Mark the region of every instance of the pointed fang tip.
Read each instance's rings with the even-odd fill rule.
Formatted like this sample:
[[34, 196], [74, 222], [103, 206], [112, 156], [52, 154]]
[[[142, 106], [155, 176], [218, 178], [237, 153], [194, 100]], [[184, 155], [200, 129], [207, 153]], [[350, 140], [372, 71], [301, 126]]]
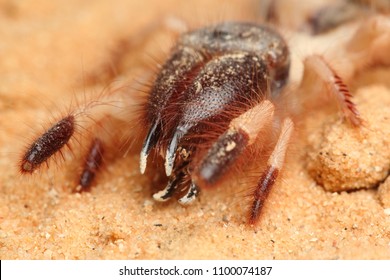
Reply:
[[171, 175], [173, 168], [173, 163], [175, 158], [175, 154], [174, 153], [172, 154], [167, 152], [167, 154], [165, 162], [165, 171], [167, 176], [169, 177]]
[[199, 189], [197, 185], [196, 184], [192, 182], [189, 188], [187, 193], [182, 197], [178, 200], [179, 203], [184, 206], [188, 205], [194, 202], [199, 193]]
[[163, 189], [165, 190], [162, 190], [154, 194], [153, 195], [153, 199], [156, 201], [160, 202], [164, 202], [170, 199], [170, 197], [166, 197], [167, 195], [167, 190]]
[[146, 168], [147, 164], [147, 160], [148, 154], [143, 150], [142, 149], [140, 156], [140, 173], [143, 174], [145, 173]]
[[165, 167], [166, 175], [169, 176], [171, 175], [176, 156], [176, 152], [178, 144], [183, 134], [185, 134], [181, 132], [183, 131], [177, 130], [173, 136], [169, 145], [166, 152], [165, 161]]
[[142, 149], [140, 155], [140, 171], [143, 175], [146, 169], [147, 162], [147, 158], [151, 149], [155, 147], [158, 141], [160, 133], [159, 132], [159, 122], [155, 121], [153, 125], [151, 127], [144, 141]]

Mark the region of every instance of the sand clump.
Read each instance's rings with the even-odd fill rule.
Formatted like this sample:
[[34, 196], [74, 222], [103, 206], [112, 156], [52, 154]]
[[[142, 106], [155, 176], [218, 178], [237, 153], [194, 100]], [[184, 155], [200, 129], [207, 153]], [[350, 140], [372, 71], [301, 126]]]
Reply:
[[387, 178], [384, 182], [379, 185], [378, 190], [378, 195], [379, 199], [383, 206], [387, 209], [389, 209], [388, 211], [390, 212], [390, 177], [387, 177]]
[[376, 187], [388, 176], [390, 168], [390, 110], [390, 92], [387, 88], [380, 86], [363, 87], [357, 92], [355, 100], [363, 118], [364, 124], [362, 128], [358, 129], [352, 127], [342, 120], [333, 118], [328, 121], [321, 130], [313, 134], [310, 138], [311, 151], [308, 154], [308, 170], [318, 184], [322, 185], [326, 190], [334, 192]]

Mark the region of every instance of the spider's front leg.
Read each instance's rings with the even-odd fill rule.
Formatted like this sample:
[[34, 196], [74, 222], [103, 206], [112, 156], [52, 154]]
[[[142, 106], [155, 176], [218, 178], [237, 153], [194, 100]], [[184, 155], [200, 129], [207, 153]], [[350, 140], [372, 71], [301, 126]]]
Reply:
[[281, 170], [283, 166], [288, 145], [290, 139], [294, 128], [293, 122], [290, 118], [286, 118], [282, 124], [281, 131], [277, 142], [267, 162], [267, 167], [263, 172], [261, 176], [253, 193], [253, 200], [249, 215], [249, 222], [252, 226], [257, 222], [265, 201]]
[[[222, 178], [228, 171], [247, 147], [253, 144], [259, 134], [263, 131], [265, 126], [273, 121], [274, 106], [270, 100], [264, 100], [259, 104], [231, 121], [229, 127], [224, 134], [222, 134], [209, 150], [205, 156], [196, 167], [192, 176], [194, 182], [203, 186], [212, 186]], [[276, 145], [267, 163], [267, 167], [261, 176], [252, 195], [252, 202], [248, 220], [251, 225], [255, 224], [258, 220], [261, 210], [268, 195], [283, 165], [286, 151], [293, 129], [293, 123], [290, 118], [286, 118], [282, 123], [280, 135]]]
[[[370, 66], [378, 64], [390, 64], [388, 53], [390, 46], [390, 20], [382, 16], [377, 16], [371, 18], [352, 29], [348, 28], [344, 30], [346, 34], [344, 39], [338, 44], [324, 51], [324, 55], [310, 55], [304, 61], [304, 72], [300, 87], [301, 92], [310, 92], [325, 88], [325, 92], [330, 94], [335, 100], [342, 113], [346, 120], [354, 126], [358, 127], [362, 125], [363, 121], [357, 108], [352, 100], [352, 95], [347, 85], [351, 83], [354, 76], [358, 73]], [[324, 87], [317, 86], [319, 81]], [[322, 42], [320, 36], [317, 41]], [[314, 73], [315, 79], [312, 79]]]
[[[124, 108], [131, 106], [136, 106], [136, 99], [127, 97], [128, 93], [121, 90], [108, 91], [92, 101], [85, 101], [77, 106], [64, 117], [58, 121], [32, 142], [27, 148], [22, 156], [19, 164], [21, 173], [32, 173], [41, 168], [41, 165], [48, 162], [55, 154], [60, 153], [62, 156], [62, 151], [65, 146], [70, 146], [73, 138], [75, 143], [80, 144], [80, 140], [77, 135], [87, 138], [90, 143], [89, 148], [86, 153], [82, 171], [79, 178], [77, 190], [88, 190], [101, 166], [103, 161], [104, 147], [109, 141], [113, 140], [110, 130], [112, 125], [112, 118], [126, 121], [137, 118], [134, 113], [125, 113]], [[88, 138], [92, 135], [91, 139]]]
[[[331, 67], [323, 57], [318, 55], [311, 55], [305, 59], [304, 64], [305, 70], [303, 79], [301, 85], [301, 90], [308, 90], [308, 88], [318, 87], [318, 85], [313, 83], [309, 77], [314, 73], [323, 84], [325, 86], [326, 92], [330, 94], [335, 100], [343, 114], [344, 118], [350, 123], [354, 126], [357, 127], [362, 124], [362, 120], [359, 112], [355, 105], [352, 101], [352, 95], [348, 87], [341, 77], [337, 74], [335, 70]], [[311, 85], [308, 87], [307, 79]]]
[[196, 164], [192, 175], [193, 181], [197, 184], [205, 187], [212, 186], [222, 178], [243, 152], [245, 148], [254, 143], [259, 133], [265, 126], [271, 122], [274, 112], [274, 106], [270, 100], [264, 100], [259, 104], [251, 109], [250, 109], [231, 121], [229, 127], [216, 141], [211, 147], [203, 158]]
[[[325, 190], [334, 192], [349, 191], [365, 188], [373, 188], [383, 182], [388, 175], [389, 157], [386, 148], [387, 130], [385, 125], [387, 119], [386, 110], [387, 106], [386, 93], [379, 97], [386, 89], [377, 90], [372, 84], [368, 88], [365, 83], [355, 82], [358, 73], [368, 73], [372, 71], [367, 67], [390, 65], [388, 52], [390, 45], [390, 20], [382, 16], [375, 16], [355, 25], [339, 28], [345, 36], [320, 56], [316, 55], [309, 57], [305, 62], [305, 70], [300, 90], [304, 93], [311, 92], [317, 88], [323, 93], [329, 93], [334, 96], [345, 117], [354, 127], [350, 128], [338, 121], [331, 118], [324, 120], [320, 129], [310, 131], [307, 162], [308, 172], [319, 185], [323, 186]], [[361, 118], [356, 106], [352, 103], [351, 94], [346, 84], [354, 84], [359, 102], [358, 107], [363, 113]], [[310, 72], [315, 74], [318, 79], [309, 79]], [[377, 98], [382, 101], [374, 103]], [[319, 83], [326, 87], [318, 87]]]
[[94, 179], [102, 164], [103, 160], [104, 148], [104, 144], [100, 138], [96, 137], [92, 141], [88, 150], [86, 158], [82, 172], [79, 179], [79, 185], [82, 190], [88, 191]]

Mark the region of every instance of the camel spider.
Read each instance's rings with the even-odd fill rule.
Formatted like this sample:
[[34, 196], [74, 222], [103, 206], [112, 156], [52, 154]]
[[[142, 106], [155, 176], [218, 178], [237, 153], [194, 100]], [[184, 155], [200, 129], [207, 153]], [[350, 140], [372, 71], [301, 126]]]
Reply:
[[[259, 141], [259, 135], [278, 135], [266, 164], [251, 195], [248, 223], [252, 225], [256, 223], [269, 193], [283, 167], [288, 146], [294, 131], [293, 113], [283, 100], [292, 96], [286, 86], [287, 82], [299, 84], [297, 91], [304, 92], [311, 86], [321, 87], [335, 99], [347, 121], [357, 129], [362, 126], [364, 117], [360, 116], [347, 85], [357, 71], [369, 64], [377, 62], [388, 62], [383, 51], [390, 43], [390, 20], [380, 17], [375, 17], [356, 27], [349, 27], [347, 35], [323, 55], [313, 54], [306, 57], [303, 63], [304, 73], [289, 79], [291, 59], [289, 48], [284, 38], [274, 29], [265, 25], [241, 22], [223, 22], [191, 31], [181, 35], [155, 80], [146, 101], [141, 104], [143, 109], [139, 119], [147, 129], [140, 155], [140, 170], [143, 174], [147, 166], [147, 161], [152, 149], [163, 156], [165, 163], [165, 173], [168, 179], [167, 187], [152, 196], [158, 201], [166, 201], [177, 193], [182, 193], [179, 202], [184, 205], [193, 202], [201, 189], [217, 185], [250, 147]], [[32, 173], [53, 155], [61, 150], [73, 136], [79, 122], [88, 114], [99, 120], [108, 115], [119, 118], [124, 117], [119, 112], [128, 102], [125, 94], [102, 95], [100, 102], [81, 106], [55, 124], [34, 141], [26, 150], [20, 161], [21, 173]], [[79, 182], [85, 189], [90, 185], [102, 162], [104, 143], [97, 134], [92, 141]], [[337, 69], [332, 66], [329, 60], [330, 55], [345, 62]], [[96, 122], [91, 122], [86, 126], [90, 131]], [[315, 81], [305, 78], [310, 75], [316, 77]], [[321, 40], [313, 38], [313, 42]]]

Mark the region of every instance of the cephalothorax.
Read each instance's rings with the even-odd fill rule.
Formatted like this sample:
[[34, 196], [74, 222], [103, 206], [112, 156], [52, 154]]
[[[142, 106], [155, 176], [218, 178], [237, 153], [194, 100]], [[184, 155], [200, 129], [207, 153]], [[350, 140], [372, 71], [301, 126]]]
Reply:
[[[268, 27], [249, 23], [228, 22], [197, 30], [184, 35], [179, 40], [171, 56], [164, 65], [154, 84], [146, 107], [147, 119], [150, 124], [150, 130], [145, 140], [141, 154], [141, 173], [145, 170], [147, 157], [151, 149], [156, 146], [165, 157], [165, 174], [170, 177], [167, 188], [153, 197], [159, 200], [167, 200], [177, 187], [186, 184], [190, 185], [187, 195], [179, 201], [187, 204], [197, 193], [199, 181], [213, 184], [228, 168], [246, 145], [244, 139], [247, 135], [238, 133], [231, 135], [223, 135], [219, 140], [207, 138], [211, 134], [219, 134], [209, 130], [216, 130], [220, 133], [224, 132], [232, 120], [261, 102], [278, 94], [287, 81], [289, 68], [289, 58], [288, 49], [284, 41], [278, 33]], [[202, 159], [197, 157], [204, 155], [197, 150], [202, 142], [215, 141], [213, 149]], [[227, 153], [226, 141], [236, 146]], [[218, 157], [218, 149], [225, 150], [225, 157]], [[189, 155], [183, 160], [181, 155], [184, 150]], [[177, 154], [179, 158], [175, 162]]]
[[[144, 113], [139, 117], [144, 123], [148, 131], [145, 136], [140, 156], [140, 172], [145, 173], [148, 156], [154, 150], [164, 158], [165, 173], [168, 178], [167, 187], [154, 195], [155, 200], [164, 201], [184, 190], [184, 195], [178, 200], [183, 204], [187, 204], [194, 200], [200, 188], [215, 185], [222, 179], [252, 144], [259, 140], [258, 135], [276, 135], [266, 166], [251, 194], [252, 201], [249, 212], [249, 223], [253, 224], [257, 221], [263, 205], [283, 166], [288, 145], [295, 126], [288, 108], [283, 106], [284, 86], [288, 81], [290, 65], [289, 49], [281, 35], [273, 29], [267, 26], [253, 23], [225, 22], [185, 33], [180, 37], [156, 78], [145, 102], [141, 104]], [[97, 122], [89, 122], [85, 115], [92, 115], [98, 120], [108, 115], [115, 118], [123, 118], [123, 114], [118, 114], [119, 106], [129, 111], [129, 106], [121, 106], [127, 99], [126, 95], [111, 94], [100, 97], [100, 102], [90, 102], [84, 106], [80, 106], [49, 129], [28, 147], [21, 160], [20, 168], [23, 173], [31, 173], [50, 157], [64, 146], [72, 137], [80, 118], [85, 118], [84, 126], [94, 126]], [[357, 109], [351, 100], [351, 95], [347, 86], [323, 56], [311, 55], [304, 60], [305, 73], [308, 71], [315, 74], [327, 92], [334, 96], [346, 119], [354, 126], [360, 127], [362, 120]], [[350, 48], [345, 56], [351, 56], [351, 62], [348, 68], [352, 74], [370, 62], [379, 60], [375, 47], [381, 49], [386, 40], [377, 29], [372, 30], [371, 25], [379, 26], [383, 19], [373, 19], [344, 41], [338, 50]], [[80, 180], [80, 185], [85, 188], [89, 186], [102, 161], [104, 142], [97, 134], [92, 141]], [[376, 37], [380, 43], [373, 45], [372, 56], [362, 55], [366, 41], [360, 38], [369, 38], [374, 42]], [[272, 133], [263, 133], [271, 129]]]

